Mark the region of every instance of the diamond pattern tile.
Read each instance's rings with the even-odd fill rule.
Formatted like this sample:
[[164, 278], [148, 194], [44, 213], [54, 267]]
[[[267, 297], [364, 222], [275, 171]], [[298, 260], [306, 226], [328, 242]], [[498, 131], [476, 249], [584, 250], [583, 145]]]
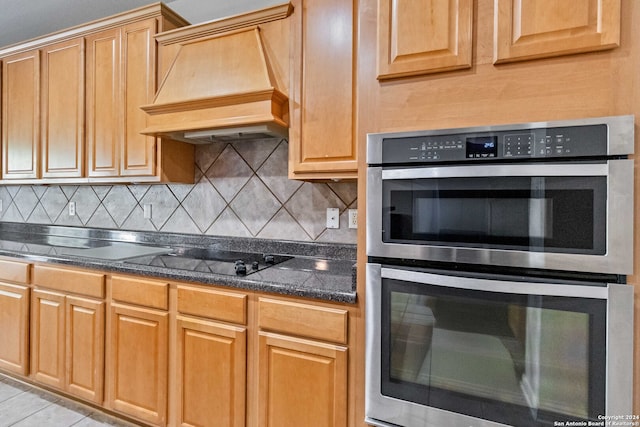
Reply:
[[241, 141], [233, 144], [233, 147], [254, 171], [258, 169], [271, 154], [278, 145], [280, 141], [274, 138], [267, 139], [263, 139], [246, 141]]
[[100, 205], [86, 224], [87, 227], [97, 228], [116, 229], [119, 227], [109, 213], [104, 205]]
[[136, 200], [129, 190], [127, 186], [114, 186], [103, 199], [102, 203], [111, 217], [119, 227], [121, 226], [131, 213], [131, 212], [136, 206]]
[[299, 241], [310, 241], [311, 237], [307, 233], [293, 217], [283, 208], [272, 219], [260, 232], [256, 237], [268, 239], [279, 239]]
[[205, 235], [216, 236], [248, 237], [252, 237], [252, 234], [242, 222], [231, 208], [227, 208], [214, 222], [212, 226], [206, 231]]
[[50, 218], [42, 205], [43, 204], [38, 203], [34, 209], [31, 214], [27, 219], [26, 222], [30, 223], [39, 224], [49, 224], [52, 222]]
[[182, 205], [186, 211], [201, 231], [205, 231], [210, 227], [213, 222], [226, 207], [226, 202], [209, 181], [203, 177], [200, 182], [193, 186], [192, 190], [184, 200]]
[[52, 186], [47, 188], [46, 192], [45, 192], [40, 201], [50, 220], [51, 221], [55, 221], [65, 208], [68, 202], [67, 198], [61, 188], [57, 186]]
[[305, 183], [291, 198], [284, 206], [311, 237], [314, 241], [325, 229], [326, 221], [326, 209], [331, 207], [335, 208], [339, 208], [341, 213], [345, 209], [345, 205], [335, 193], [327, 186]]
[[140, 202], [141, 207], [147, 204], [152, 204], [152, 214], [151, 221], [158, 230], [160, 230], [179, 205], [178, 201], [168, 188], [166, 185], [157, 185], [151, 187]]
[[100, 204], [100, 200], [90, 186], [81, 186], [74, 194], [71, 200], [72, 201], [76, 202], [76, 214], [82, 223], [86, 224], [94, 213]]
[[178, 207], [171, 216], [164, 224], [160, 231], [166, 232], [183, 233], [196, 234], [200, 234], [201, 231], [193, 220], [185, 210], [184, 208]]
[[263, 164], [261, 168], [257, 171], [257, 174], [281, 203], [285, 203], [304, 182], [288, 179], [288, 144], [284, 140]]
[[14, 202], [20, 213], [23, 218], [28, 218], [31, 214], [33, 210], [38, 202], [37, 196], [36, 195], [30, 186], [22, 186], [14, 197]]
[[211, 143], [213, 144], [196, 145], [195, 152], [196, 161], [195, 161], [197, 168], [204, 173], [210, 168], [213, 163], [223, 151], [227, 144], [217, 143]]
[[251, 169], [247, 164], [230, 144], [227, 147], [209, 169], [207, 170], [206, 175], [210, 181], [227, 202], [230, 202], [238, 193], [251, 177], [253, 173]]
[[[347, 207], [357, 208], [357, 183], [348, 181], [324, 183], [310, 183], [288, 179], [288, 144], [287, 140], [265, 139], [228, 144], [218, 143], [196, 146], [195, 184], [141, 185], [102, 185], [80, 186], [75, 185], [25, 186], [18, 185], [0, 186], [0, 198], [2, 202], [1, 221], [143, 231], [159, 231], [227, 236], [252, 237], [307, 241], [356, 243], [356, 230], [347, 228]], [[338, 207], [341, 212], [341, 225], [339, 229], [325, 229], [326, 207]], [[142, 206], [147, 203], [152, 203], [152, 219], [144, 219]], [[69, 217], [67, 207], [68, 200], [76, 201], [77, 215]]]
[[277, 199], [268, 189], [263, 182], [256, 177], [254, 177], [233, 200], [230, 205], [233, 210], [243, 223], [251, 232], [255, 236], [267, 223], [278, 210], [280, 208], [280, 204]]

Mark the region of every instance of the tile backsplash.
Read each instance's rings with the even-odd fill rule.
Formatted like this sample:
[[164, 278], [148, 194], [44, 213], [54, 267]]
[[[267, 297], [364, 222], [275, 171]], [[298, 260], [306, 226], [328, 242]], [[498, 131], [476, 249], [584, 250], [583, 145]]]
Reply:
[[[312, 183], [287, 179], [288, 157], [288, 144], [286, 140], [264, 139], [230, 144], [218, 143], [196, 146], [196, 184], [138, 185], [30, 185], [0, 186], [1, 211], [0, 221], [141, 231], [152, 231], [304, 241], [356, 243], [356, 230], [347, 228], [347, 209], [357, 208], [357, 183], [350, 181], [323, 183]], [[340, 229], [326, 229], [326, 209], [330, 207], [340, 208]], [[68, 202], [76, 202], [76, 215], [69, 215]], [[151, 219], [144, 218], [144, 205], [151, 205]]]

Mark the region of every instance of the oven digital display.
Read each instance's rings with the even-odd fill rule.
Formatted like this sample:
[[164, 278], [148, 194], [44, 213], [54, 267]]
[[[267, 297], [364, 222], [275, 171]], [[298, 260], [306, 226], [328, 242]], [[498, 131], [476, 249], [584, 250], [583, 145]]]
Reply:
[[476, 137], [466, 137], [466, 158], [480, 158], [497, 157], [497, 136], [480, 136]]

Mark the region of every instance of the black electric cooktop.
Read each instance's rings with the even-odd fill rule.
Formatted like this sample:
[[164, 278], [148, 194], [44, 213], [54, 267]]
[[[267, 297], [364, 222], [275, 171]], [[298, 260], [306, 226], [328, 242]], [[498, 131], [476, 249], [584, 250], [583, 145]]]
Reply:
[[153, 255], [129, 259], [125, 263], [145, 265], [216, 274], [245, 276], [265, 269], [294, 257], [288, 256], [254, 253], [198, 248], [179, 248], [170, 253], [161, 255]]

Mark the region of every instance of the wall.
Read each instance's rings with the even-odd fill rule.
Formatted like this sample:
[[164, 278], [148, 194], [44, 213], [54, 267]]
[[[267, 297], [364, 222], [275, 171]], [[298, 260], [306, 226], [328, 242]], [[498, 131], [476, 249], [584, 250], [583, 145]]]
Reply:
[[[10, 222], [64, 225], [83, 227], [249, 237], [304, 241], [356, 243], [356, 230], [347, 228], [347, 208], [357, 208], [357, 190], [355, 182], [309, 183], [287, 179], [288, 155], [288, 144], [286, 140], [267, 139], [229, 144], [197, 145], [195, 184], [143, 185], [105, 185], [83, 186], [47, 185], [0, 186], [2, 206], [0, 221]], [[325, 229], [327, 207], [338, 207], [341, 213], [340, 229]], [[144, 219], [143, 208], [144, 204], [151, 204], [152, 219]], [[70, 201], [76, 202], [77, 215], [70, 217], [67, 206]]]

